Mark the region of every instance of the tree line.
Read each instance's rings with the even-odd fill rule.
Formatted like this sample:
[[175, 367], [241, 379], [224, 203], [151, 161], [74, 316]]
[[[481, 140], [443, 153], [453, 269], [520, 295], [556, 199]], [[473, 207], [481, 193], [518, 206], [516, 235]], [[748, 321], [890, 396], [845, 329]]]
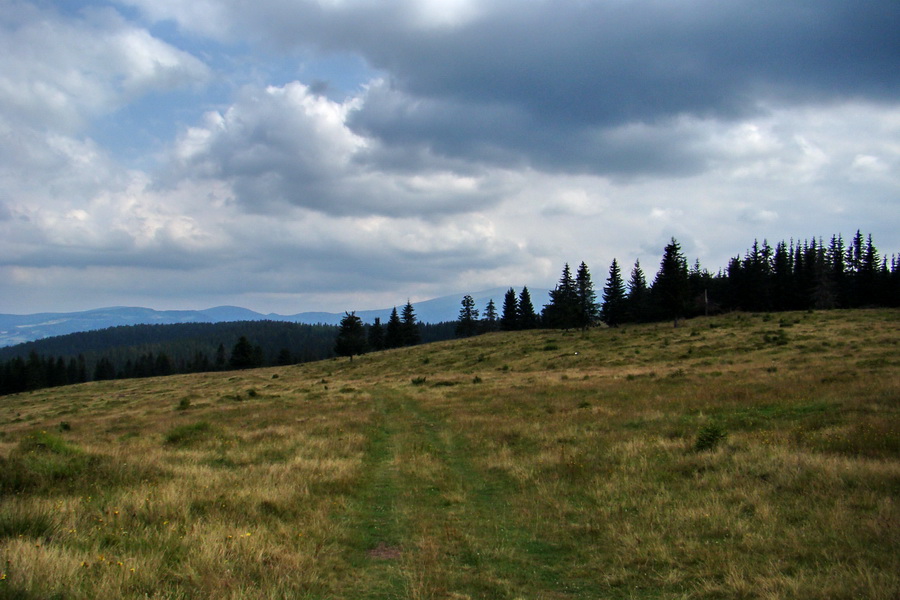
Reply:
[[[599, 323], [612, 327], [627, 323], [672, 320], [677, 327], [679, 319], [734, 310], [766, 312], [792, 310], [900, 306], [900, 258], [880, 255], [870, 235], [864, 238], [858, 230], [848, 246], [839, 235], [834, 235], [827, 246], [821, 238], [798, 242], [780, 242], [773, 247], [766, 241], [755, 241], [743, 257], [733, 257], [726, 268], [713, 274], [696, 260], [690, 267], [678, 241], [673, 237], [665, 247], [655, 276], [649, 284], [639, 260], [635, 262], [626, 283], [617, 258], [612, 259], [599, 301], [588, 265], [582, 261], [573, 275], [568, 262], [541, 313], [536, 312], [527, 286], [518, 295], [512, 287], [505, 294], [502, 308], [499, 313], [492, 298], [481, 312], [470, 294], [463, 297], [454, 330], [456, 337], [467, 337], [498, 330], [507, 331], [541, 328], [584, 329]], [[369, 351], [416, 344], [419, 340], [407, 332], [415, 331], [415, 318], [412, 305], [408, 303], [399, 318], [395, 307], [387, 328], [382, 328], [379, 321], [367, 326], [352, 312], [346, 313], [340, 324], [335, 347], [335, 354], [352, 357]]]
[[526, 286], [518, 297], [512, 288], [507, 291], [499, 320], [494, 318], [493, 300], [489, 301], [481, 320], [471, 295], [464, 296], [457, 323], [457, 335], [463, 337], [495, 330], [512, 330], [538, 328], [583, 329], [597, 323], [613, 327], [624, 323], [672, 320], [677, 327], [679, 319], [734, 310], [765, 312], [793, 310], [900, 306], [900, 257], [879, 254], [871, 235], [865, 237], [858, 231], [848, 245], [839, 234], [832, 236], [828, 244], [819, 239], [778, 243], [773, 247], [766, 241], [755, 241], [742, 257], [733, 257], [725, 269], [713, 274], [696, 261], [690, 266], [675, 237], [665, 246], [658, 270], [650, 285], [639, 261], [635, 262], [626, 283], [617, 259], [613, 258], [599, 302], [588, 266], [582, 261], [574, 275], [568, 263], [564, 266], [560, 279], [550, 294], [550, 302], [536, 315]]

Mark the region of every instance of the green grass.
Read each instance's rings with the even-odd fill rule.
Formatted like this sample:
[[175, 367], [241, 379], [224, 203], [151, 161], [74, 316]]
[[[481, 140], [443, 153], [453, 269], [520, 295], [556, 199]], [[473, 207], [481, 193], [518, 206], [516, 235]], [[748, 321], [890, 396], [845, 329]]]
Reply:
[[566, 333], [545, 331], [502, 333], [295, 367], [80, 385], [0, 398], [0, 599], [5, 598], [530, 598], [897, 598], [900, 592], [900, 360], [900, 311], [876, 310], [759, 315], [735, 314], [683, 322]]

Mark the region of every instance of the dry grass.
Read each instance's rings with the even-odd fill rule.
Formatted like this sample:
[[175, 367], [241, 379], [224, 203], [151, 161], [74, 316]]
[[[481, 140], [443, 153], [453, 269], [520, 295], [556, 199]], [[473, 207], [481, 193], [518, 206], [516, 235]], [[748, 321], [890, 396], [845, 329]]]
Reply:
[[288, 368], [82, 385], [1, 398], [0, 598], [882, 598], [900, 597], [900, 311], [838, 311], [768, 316], [740, 314], [690, 321], [677, 330], [661, 324], [577, 333], [546, 331], [501, 334]]

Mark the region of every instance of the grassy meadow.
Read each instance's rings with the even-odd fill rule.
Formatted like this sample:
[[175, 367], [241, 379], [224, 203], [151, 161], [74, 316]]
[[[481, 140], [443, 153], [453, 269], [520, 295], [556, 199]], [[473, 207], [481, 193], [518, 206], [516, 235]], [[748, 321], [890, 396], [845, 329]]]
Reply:
[[900, 598], [900, 312], [895, 309], [762, 315], [735, 314], [670, 323], [577, 332], [543, 331], [505, 333], [282, 368], [84, 384], [0, 398], [0, 598], [431, 599], [693, 598], [888, 599]]

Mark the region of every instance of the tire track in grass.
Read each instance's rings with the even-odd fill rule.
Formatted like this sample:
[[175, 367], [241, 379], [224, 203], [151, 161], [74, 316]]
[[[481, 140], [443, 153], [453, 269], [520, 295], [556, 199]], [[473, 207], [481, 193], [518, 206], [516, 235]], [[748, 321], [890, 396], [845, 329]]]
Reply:
[[520, 490], [501, 473], [479, 471], [472, 462], [472, 452], [465, 437], [454, 432], [446, 420], [404, 390], [381, 388], [373, 391], [375, 418], [371, 428], [369, 449], [364, 460], [362, 480], [349, 514], [351, 582], [344, 582], [348, 598], [579, 598], [595, 598], [605, 592], [595, 583], [566, 575], [574, 557], [567, 547], [542, 540], [540, 534], [517, 521], [515, 509], [510, 503]]
[[397, 502], [401, 487], [395, 465], [395, 440], [400, 424], [390, 403], [380, 394], [374, 397], [375, 413], [369, 439], [369, 444], [362, 466], [363, 473], [359, 489], [350, 511], [349, 533], [350, 537], [349, 580], [343, 582], [349, 592], [339, 597], [354, 598], [390, 599], [402, 597], [403, 583], [397, 559], [400, 553], [403, 537], [397, 513]]

